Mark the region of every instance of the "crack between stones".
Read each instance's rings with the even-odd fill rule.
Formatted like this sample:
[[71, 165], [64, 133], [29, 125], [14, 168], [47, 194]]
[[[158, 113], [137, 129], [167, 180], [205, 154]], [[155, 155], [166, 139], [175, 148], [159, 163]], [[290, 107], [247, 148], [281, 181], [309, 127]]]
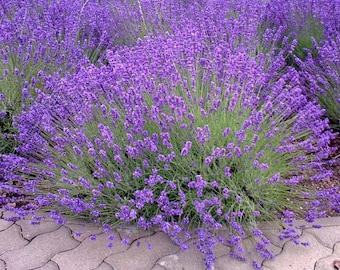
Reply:
[[50, 259], [45, 263], [45, 264], [36, 268], [32, 269], [29, 270], [35, 270], [43, 267], [50, 262], [54, 263], [57, 267], [58, 269], [59, 270], [60, 270], [60, 268], [58, 264], [54, 261]]
[[[109, 265], [112, 270], [114, 270], [114, 269], [108, 262], [104, 261], [109, 257], [113, 255], [118, 254], [125, 252], [131, 247], [132, 243], [136, 241], [136, 240], [132, 242], [126, 250], [124, 250], [111, 254], [110, 254], [105, 257], [104, 258], [96, 268], [94, 268], [94, 270], [99, 267], [102, 263], [105, 263]], [[81, 241], [78, 240], [73, 237], [72, 233], [73, 231], [69, 228], [67, 227], [68, 231], [69, 229], [71, 233], [71, 237], [78, 242], [79, 242], [79, 245], [74, 248], [73, 249], [77, 248], [81, 243], [85, 241], [85, 240], [90, 238], [90, 236], [89, 236], [85, 238]], [[104, 232], [100, 233], [95, 235], [98, 236], [103, 234], [107, 234]], [[67, 251], [63, 251], [58, 253], [59, 254], [69, 251], [68, 249]], [[122, 239], [118, 232], [118, 237], [120, 238], [120, 242]], [[55, 256], [58, 254], [54, 255]], [[147, 237], [146, 235], [145, 237]], [[143, 236], [142, 238], [144, 238]], [[96, 241], [95, 239], [94, 241]]]
[[[12, 222], [12, 224], [11, 224], [6, 228], [2, 230], [0, 230], [0, 232], [6, 231], [8, 229], [16, 223]], [[9, 222], [8, 220], [7, 222]], [[1, 219], [1, 218], [0, 217], [0, 219]]]
[[[156, 234], [157, 233], [159, 232], [156, 231], [151, 231], [153, 232], [149, 235], [139, 237], [131, 243], [131, 244], [137, 240], [140, 239], [152, 236]], [[121, 235], [122, 233], [123, 235], [123, 232], [119, 232], [118, 229], [116, 232], [119, 236], [121, 240], [123, 239]], [[133, 234], [132, 232], [131, 234]], [[137, 234], [138, 236], [138, 233]]]
[[[62, 253], [64, 253], [74, 249], [78, 247], [81, 243], [82, 242], [80, 242], [75, 239], [73, 240], [75, 240], [79, 243], [78, 245], [72, 248], [65, 250], [62, 251], [52, 255], [47, 261], [43, 263], [43, 265], [33, 269], [31, 270], [37, 269], [45, 265], [50, 261], [51, 261], [56, 264], [59, 270], [60, 270], [60, 268], [58, 264], [56, 263], [58, 262], [53, 261], [53, 257], [54, 257], [59, 254]], [[69, 231], [70, 236], [72, 237], [72, 234], [70, 229], [69, 228], [65, 228]], [[31, 241], [33, 241], [33, 239], [37, 237], [37, 236], [33, 238], [29, 241], [28, 242], [25, 246], [29, 244], [30, 244]], [[57, 229], [55, 231], [61, 228], [62, 226], [62, 225]], [[44, 234], [39, 234], [42, 235], [47, 233], [42, 233]], [[21, 228], [18, 224], [17, 227], [18, 225], [21, 230]]]
[[9, 226], [6, 230], [10, 229], [12, 226], [16, 226], [19, 227], [20, 232], [20, 236], [22, 239], [27, 241], [27, 243], [21, 247], [12, 249], [12, 250], [5, 251], [5, 252], [0, 254], [0, 256], [1, 256], [9, 252], [10, 252], [21, 249], [31, 243], [30, 242], [30, 241], [24, 238], [22, 234], [22, 230], [21, 227], [14, 223], [13, 224]]
[[[58, 266], [57, 261], [56, 263], [53, 259], [56, 255], [64, 253], [74, 249], [78, 247], [82, 242], [78, 241], [78, 240], [73, 238], [72, 233], [72, 232], [68, 227], [66, 228], [69, 232], [69, 236], [77, 242], [78, 242], [78, 245], [72, 248], [65, 250], [64, 250], [53, 255], [52, 254], [51, 258], [48, 260], [51, 261], [57, 264]], [[59, 266], [58, 267], [59, 269]]]
[[[290, 241], [285, 241], [287, 242], [283, 243], [282, 247], [277, 247], [281, 249], [281, 251], [271, 259], [269, 260], [263, 260], [261, 264], [262, 267], [265, 266], [268, 268], [273, 269], [269, 267], [270, 266], [265, 265], [265, 262], [272, 260], [279, 256], [283, 253], [286, 246]], [[301, 235], [302, 237], [302, 234]]]
[[79, 244], [77, 247], [84, 241], [90, 237], [90, 236], [87, 237], [82, 240], [81, 241], [75, 238], [73, 234], [74, 233], [76, 233], [69, 228], [70, 227], [64, 226], [65, 227], [70, 231], [70, 234], [71, 238], [78, 242]]
[[167, 270], [167, 268], [157, 263], [157, 261], [161, 259], [160, 257], [155, 263], [156, 264], [152, 265], [152, 269], [151, 267], [152, 270], [155, 266], [161, 267], [163, 269]]
[[90, 270], [95, 270], [99, 267], [104, 263], [108, 265], [109, 266], [111, 270], [114, 270], [114, 268], [108, 263], [103, 260], [103, 261], [100, 262], [98, 266]]
[[[334, 243], [332, 248], [329, 248], [333, 251], [332, 252], [330, 255], [319, 258], [318, 261], [322, 259], [327, 258], [331, 256], [335, 253], [336, 249], [335, 251], [335, 247], [339, 242], [340, 244], [340, 241], [339, 241], [335, 243]], [[316, 261], [314, 269], [316, 266], [317, 261]]]
[[[126, 250], [130, 249], [131, 246], [135, 243], [141, 239], [146, 238], [147, 238], [156, 234], [158, 232], [153, 232], [152, 234], [144, 236], [142, 236], [134, 240], [129, 244], [129, 248]], [[121, 240], [122, 240], [122, 238], [119, 232], [118, 233]]]
[[7, 265], [6, 261], [5, 261], [1, 259], [0, 260], [1, 261], [4, 263], [5, 269], [6, 270], [7, 270]]
[[160, 268], [161, 267], [165, 269], [167, 269], [167, 268], [163, 266], [158, 263], [161, 259], [168, 256], [177, 254], [179, 251], [175, 252], [177, 253], [169, 254], [168, 255], [158, 258], [154, 264], [153, 264], [151, 269], [155, 267], [157, 264]]
[[324, 243], [322, 243], [322, 241], [318, 236], [308, 232], [303, 231], [302, 235], [307, 235], [307, 234], [314, 238], [319, 244], [328, 249], [333, 250], [334, 250], [334, 246], [333, 248], [331, 248]]
[[[13, 223], [16, 225], [20, 228], [20, 232], [21, 236], [23, 239], [28, 241], [28, 243], [29, 243], [35, 239], [37, 237], [48, 233], [52, 233], [52, 232], [56, 231], [62, 227], [62, 225], [58, 225], [60, 226], [55, 229], [51, 231], [47, 232], [39, 233], [32, 238], [30, 239], [26, 238], [23, 234], [23, 230], [21, 226], [19, 224]], [[38, 225], [30, 225], [33, 226], [40, 226]]]
[[[167, 268], [163, 266], [158, 263], [162, 258], [172, 255], [176, 255], [181, 252], [181, 248], [172, 240], [172, 244], [178, 247], [177, 251], [173, 252], [175, 253], [168, 254], [157, 259], [153, 265], [152, 268], [153, 268], [157, 265], [165, 269], [167, 269]], [[187, 240], [188, 241], [191, 239]], [[191, 246], [190, 248], [192, 248]]]

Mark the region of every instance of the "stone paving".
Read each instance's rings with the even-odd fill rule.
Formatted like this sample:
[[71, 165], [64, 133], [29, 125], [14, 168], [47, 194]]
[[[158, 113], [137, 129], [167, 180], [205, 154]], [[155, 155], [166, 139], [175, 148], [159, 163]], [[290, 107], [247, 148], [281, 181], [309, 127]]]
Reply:
[[[111, 249], [107, 248], [107, 239], [108, 235], [104, 233], [103, 229], [95, 224], [85, 224], [78, 220], [69, 221], [62, 226], [47, 218], [39, 225], [31, 225], [29, 219], [12, 222], [3, 220], [9, 214], [0, 209], [0, 270], [201, 270], [205, 270], [200, 253], [194, 247], [184, 253], [179, 247], [175, 246], [163, 232], [137, 232], [134, 227], [117, 230], [114, 234], [115, 240]], [[274, 259], [262, 262], [262, 270], [335, 270], [333, 262], [340, 259], [340, 216], [331, 218], [318, 220], [318, 224], [323, 225], [322, 229], [313, 228], [310, 224], [305, 224], [301, 221], [295, 225], [306, 225], [301, 231], [301, 240], [310, 242], [309, 246], [296, 245], [291, 242], [282, 242], [277, 239], [278, 229], [270, 223], [264, 224], [261, 228], [265, 235], [272, 243], [270, 249], [276, 255]], [[253, 259], [260, 259], [253, 251], [254, 242], [250, 236], [242, 241], [250, 262], [241, 262], [229, 257], [230, 247], [221, 244], [217, 245], [215, 250], [216, 260], [214, 270], [248, 270], [253, 269], [251, 263]], [[120, 241], [128, 235], [130, 236], [128, 245], [123, 245]], [[97, 239], [92, 239], [95, 234]], [[148, 249], [149, 244], [152, 248]], [[78, 232], [82, 232], [81, 236]]]

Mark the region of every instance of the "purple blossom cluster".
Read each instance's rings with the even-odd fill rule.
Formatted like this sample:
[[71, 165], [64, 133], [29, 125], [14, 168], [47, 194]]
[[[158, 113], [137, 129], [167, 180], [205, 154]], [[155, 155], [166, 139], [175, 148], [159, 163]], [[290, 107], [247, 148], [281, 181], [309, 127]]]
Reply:
[[335, 34], [339, 29], [340, 2], [336, 1], [315, 0], [299, 1], [290, 0], [286, 1], [274, 0], [272, 1], [268, 1], [265, 12], [264, 19], [268, 26], [285, 28], [284, 29], [288, 34], [297, 37], [302, 31], [310, 31], [312, 25], [310, 20], [315, 19], [320, 22], [320, 25], [326, 32]]
[[288, 53], [293, 53], [289, 59], [300, 72], [301, 84], [306, 85], [307, 96], [321, 104], [326, 110], [328, 117], [337, 130], [339, 122], [339, 55], [338, 55], [340, 23], [340, 5], [339, 1], [319, 1], [309, 0], [307, 1], [272, 1], [268, 2], [267, 10], [264, 21], [266, 21], [265, 26], [270, 28], [266, 30], [268, 37], [264, 37], [264, 44], [271, 45], [275, 42], [285, 44], [291, 38], [291, 48]]
[[308, 97], [317, 101], [326, 109], [328, 117], [335, 127], [339, 124], [340, 114], [340, 82], [339, 78], [340, 72], [340, 56], [339, 52], [340, 38], [339, 39], [340, 28], [335, 32], [327, 32], [326, 39], [319, 43], [314, 39], [313, 49], [316, 53], [313, 54], [313, 51], [309, 51], [305, 61], [298, 61], [298, 64], [301, 70], [300, 72], [303, 83], [307, 85]]
[[[43, 1], [29, 1], [23, 6], [20, 1], [11, 1], [0, 9], [0, 13], [6, 17], [0, 23], [1, 30], [13, 27], [8, 14], [14, 14], [25, 31], [18, 30], [15, 41], [6, 34], [0, 44], [28, 43], [32, 40], [49, 48], [49, 58], [54, 48], [61, 48], [66, 54], [56, 54], [75, 67], [74, 72], [57, 73], [39, 72], [44, 84], [37, 87], [27, 106], [15, 117], [13, 125], [18, 131], [16, 138], [19, 143], [15, 154], [0, 155], [1, 192], [30, 196], [33, 202], [20, 208], [7, 206], [16, 199], [0, 195], [0, 203], [19, 218], [40, 209], [48, 209], [51, 218], [62, 225], [66, 220], [64, 214], [83, 216], [104, 226], [109, 234], [112, 225], [134, 224], [141, 229], [159, 228], [184, 250], [190, 248], [186, 241], [196, 237], [195, 247], [202, 253], [206, 267], [212, 270], [215, 258], [213, 250], [218, 241], [232, 247], [231, 256], [243, 260], [247, 260], [241, 241], [249, 232], [257, 239], [256, 249], [264, 260], [274, 257], [267, 247], [270, 243], [256, 227], [257, 223], [266, 220], [280, 220], [287, 225], [279, 237], [297, 242], [299, 236], [292, 224], [300, 205], [289, 205], [286, 198], [302, 202], [307, 212], [306, 219], [311, 222], [322, 216], [326, 208], [340, 209], [337, 189], [328, 190], [309, 196], [300, 189], [299, 184], [309, 172], [313, 171], [312, 181], [322, 181], [332, 174], [323, 164], [334, 150], [329, 144], [336, 134], [331, 130], [323, 108], [308, 94], [312, 78], [302, 65], [311, 66], [310, 59], [300, 62], [301, 70], [287, 64], [287, 56], [294, 47], [294, 40], [280, 40], [291, 22], [290, 13], [277, 9], [279, 1], [237, 1], [135, 1], [131, 6], [119, 1], [64, 1], [49, 4]], [[329, 38], [320, 49], [320, 59], [329, 62], [337, 58], [328, 58], [327, 50], [338, 41]], [[92, 64], [85, 60], [84, 55], [98, 52], [102, 52], [106, 63]], [[325, 15], [322, 9], [314, 10], [330, 33], [335, 22]], [[306, 2], [287, 1], [287, 8], [299, 11]], [[227, 225], [231, 233], [223, 236], [214, 233]], [[334, 65], [327, 71], [335, 81], [339, 79]], [[264, 24], [272, 25], [262, 34], [258, 32]], [[254, 268], [260, 269], [260, 262], [253, 262]], [[46, 43], [53, 35], [55, 44]], [[105, 10], [116, 10], [115, 16]], [[19, 36], [29, 29], [27, 37]], [[6, 47], [1, 55], [6, 60]], [[137, 36], [145, 30], [145, 36]]]

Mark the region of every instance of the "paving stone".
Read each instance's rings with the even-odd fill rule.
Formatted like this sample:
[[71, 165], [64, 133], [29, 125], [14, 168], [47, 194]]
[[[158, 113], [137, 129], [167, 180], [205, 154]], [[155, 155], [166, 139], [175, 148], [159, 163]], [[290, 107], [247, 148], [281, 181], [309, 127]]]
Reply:
[[167, 269], [163, 267], [158, 264], [157, 263], [154, 267], [153, 266], [151, 270], [167, 270]]
[[245, 262], [237, 260], [234, 258], [232, 258], [228, 255], [224, 255], [224, 256], [217, 258], [215, 262], [214, 269], [215, 270], [235, 269], [240, 270], [252, 270], [254, 269], [251, 263], [252, 262]]
[[26, 240], [22, 238], [20, 227], [15, 224], [14, 224], [6, 230], [0, 232], [0, 237], [1, 241], [0, 242], [0, 254], [2, 254], [9, 251], [21, 248], [27, 244], [29, 242]]
[[168, 270], [182, 270], [195, 269], [200, 270], [205, 269], [202, 255], [196, 248], [193, 244], [195, 240], [191, 240], [187, 242], [190, 246], [190, 249], [186, 251], [180, 250], [177, 253], [173, 254], [160, 258], [157, 262], [157, 264], [163, 267]]
[[68, 228], [62, 227], [57, 230], [52, 232], [43, 234], [36, 237], [27, 245], [19, 249], [10, 251], [0, 256], [0, 259], [4, 260], [7, 264], [8, 269], [29, 269], [41, 267], [47, 263], [54, 255], [60, 252], [74, 248], [80, 244], [77, 241], [73, 239]]
[[[186, 251], [180, 250], [174, 254], [169, 255], [161, 258], [157, 261], [157, 264], [163, 267], [168, 270], [186, 270], [195, 269], [200, 270], [200, 269], [204, 270], [205, 268], [202, 254], [198, 251], [194, 244], [197, 239], [193, 239], [186, 242], [190, 245], [190, 249]], [[216, 257], [220, 257], [224, 255], [229, 254], [230, 248], [218, 242], [214, 249], [214, 253]]]
[[216, 257], [220, 257], [226, 255], [230, 253], [230, 247], [223, 244], [219, 242], [218, 242], [214, 248], [214, 253]]
[[[288, 240], [280, 240], [279, 237], [280, 232], [282, 231], [284, 227], [278, 222], [261, 222], [258, 226], [257, 228], [261, 230], [266, 238], [268, 238], [272, 244], [278, 247], [282, 248], [287, 241], [290, 241]], [[301, 235], [302, 231], [303, 230], [298, 230]]]
[[94, 269], [97, 270], [114, 270], [110, 265], [104, 262], [102, 263], [96, 268]]
[[[212, 231], [213, 235], [220, 236], [224, 238], [228, 238], [230, 234], [230, 228], [224, 229], [226, 228], [222, 227], [223, 228], [218, 230]], [[240, 237], [243, 239], [245, 239], [252, 236], [253, 235], [249, 232], [245, 231], [245, 235]], [[194, 237], [197, 237], [197, 235], [194, 235]]]
[[340, 222], [340, 216], [336, 216], [338, 217], [324, 218], [317, 219], [314, 223], [309, 223], [303, 220], [298, 220], [293, 224], [296, 226], [303, 226], [306, 228], [312, 228], [314, 224], [315, 225], [320, 225], [324, 227], [331, 226], [339, 226]]
[[333, 226], [331, 227], [323, 227], [319, 229], [315, 228], [305, 229], [304, 231], [311, 234], [312, 235], [323, 245], [329, 248], [333, 248], [335, 242], [340, 242], [340, 226]]
[[[289, 241], [288, 239], [280, 240], [279, 238], [280, 230], [276, 229], [272, 229], [274, 230], [262, 230], [264, 236], [274, 245], [280, 248], [283, 248], [284, 244]], [[302, 233], [301, 229], [300, 232], [301, 233]]]
[[[113, 246], [110, 250], [107, 246], [108, 242], [107, 240], [108, 234], [102, 233], [93, 241], [87, 238], [76, 248], [72, 250], [55, 255], [52, 260], [57, 263], [61, 270], [77, 270], [81, 269], [84, 270], [89, 269], [93, 269], [99, 266], [107, 256], [127, 250], [129, 246], [121, 244], [120, 241], [113, 242]], [[69, 263], [72, 262], [72, 265]]]
[[41, 223], [37, 225], [34, 225], [30, 224], [31, 220], [25, 220], [27, 219], [23, 220], [20, 220], [15, 223], [20, 226], [22, 231], [22, 236], [26, 239], [30, 240], [37, 236], [38, 235], [54, 231], [61, 227], [62, 226], [53, 221], [41, 221]]
[[286, 243], [281, 254], [275, 258], [271, 260], [263, 262], [265, 263], [263, 264], [273, 270], [282, 270], [283, 268], [288, 270], [309, 270], [314, 269], [314, 266], [318, 258], [329, 256], [332, 252], [332, 250], [322, 245], [310, 234], [304, 232], [300, 240], [302, 242], [308, 242], [311, 244], [306, 247], [302, 245], [296, 245], [292, 242]]
[[[256, 247], [257, 243], [253, 237], [250, 238], [244, 239], [242, 243], [245, 250], [247, 254], [247, 258], [251, 259], [253, 261], [257, 261], [259, 262], [264, 260], [256, 250]], [[269, 251], [275, 256], [279, 255], [282, 251], [282, 248], [276, 246], [271, 243], [267, 247], [268, 251]]]
[[151, 235], [155, 234], [155, 231], [149, 230], [138, 229], [137, 226], [126, 226], [122, 228], [116, 228], [116, 230], [120, 236], [121, 239], [125, 239], [127, 236], [129, 239], [129, 244], [140, 238], [145, 237], [151, 236]]
[[[158, 232], [150, 237], [140, 239], [140, 246], [138, 247], [135, 243], [125, 252], [117, 254], [111, 255], [104, 260], [109, 264], [116, 270], [124, 270], [128, 269], [141, 270], [150, 269], [154, 266], [158, 259], [168, 255], [173, 254], [179, 250], [179, 247], [174, 245], [166, 234], [162, 232]], [[148, 243], [152, 245], [150, 251], [147, 247]]]
[[[260, 228], [264, 235], [271, 243], [272, 244], [280, 248], [284, 248], [283, 247], [289, 240], [290, 239], [285, 239], [281, 240], [280, 241], [279, 236], [282, 230], [282, 228], [280, 229], [276, 227], [272, 228], [274, 229], [268, 229], [271, 227], [267, 227], [263, 228]], [[298, 234], [301, 235], [303, 230], [299, 229], [296, 229]]]
[[271, 222], [267, 221], [269, 222], [260, 222], [257, 226], [258, 229], [263, 230], [282, 230], [284, 227], [280, 221], [275, 221], [277, 222], [273, 221]]
[[334, 270], [333, 262], [340, 259], [340, 242], [339, 242], [334, 245], [334, 250], [332, 254], [332, 255], [322, 258], [319, 259], [316, 263], [315, 269], [313, 270]]
[[[244, 249], [245, 252], [244, 255], [247, 259], [247, 261], [246, 262], [240, 261], [234, 258], [230, 257], [229, 253], [220, 257], [217, 257], [215, 264], [215, 270], [222, 270], [226, 269], [226, 265], [228, 265], [228, 269], [234, 269], [243, 270], [254, 269], [253, 266], [253, 261], [257, 261], [260, 265], [262, 263], [264, 259], [260, 257], [259, 253], [256, 250], [256, 242], [254, 238], [253, 237], [249, 237], [247, 238], [242, 240], [242, 245], [241, 245]], [[282, 250], [282, 249], [272, 244], [267, 247], [269, 251], [270, 251], [275, 255], [279, 254]]]
[[[279, 238], [280, 231], [284, 228], [283, 227], [276, 223], [272, 222], [263, 222], [256, 228], [260, 229], [263, 232], [264, 236], [270, 240], [271, 244], [277, 247], [282, 248], [285, 242], [289, 241], [288, 240], [284, 240], [282, 242]], [[225, 238], [227, 238], [229, 233], [229, 231], [224, 231], [226, 232], [217, 231], [216, 234]], [[250, 232], [246, 233], [246, 235], [242, 237], [243, 240], [248, 239], [253, 237], [253, 234]], [[301, 235], [302, 231], [298, 229], [298, 231]]]
[[6, 230], [8, 228], [15, 223], [13, 222], [8, 221], [1, 219], [0, 220], [0, 231]]
[[[280, 248], [282, 248], [289, 240], [290, 239], [286, 239], [280, 240], [279, 237], [280, 234], [283, 229], [284, 228], [275, 222], [264, 222], [266, 223], [261, 223], [258, 228], [262, 231], [264, 236], [274, 245]], [[296, 229], [298, 234], [300, 235], [302, 234], [302, 230], [297, 228]]]
[[48, 261], [44, 266], [34, 269], [35, 270], [59, 270], [59, 269], [58, 265], [54, 262], [52, 261]]
[[7, 270], [6, 267], [5, 262], [1, 260], [0, 261], [0, 270]]
[[16, 218], [17, 215], [9, 211], [3, 211], [2, 216], [3, 219], [9, 218], [15, 216]]
[[[67, 227], [72, 231], [72, 235], [77, 241], [82, 241], [92, 235], [97, 235], [103, 233], [104, 231], [102, 226], [98, 224], [92, 223], [85, 223], [82, 221], [70, 221], [63, 225]], [[80, 235], [76, 234], [78, 233], [82, 233]]]

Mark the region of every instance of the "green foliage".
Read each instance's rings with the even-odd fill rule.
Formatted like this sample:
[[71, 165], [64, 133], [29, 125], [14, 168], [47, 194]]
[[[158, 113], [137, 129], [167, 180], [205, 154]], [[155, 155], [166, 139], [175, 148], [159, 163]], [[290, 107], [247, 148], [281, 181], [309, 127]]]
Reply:
[[307, 51], [311, 52], [313, 56], [317, 56], [317, 52], [314, 47], [315, 44], [313, 44], [313, 38], [318, 44], [324, 37], [324, 31], [323, 26], [320, 21], [316, 18], [310, 15], [307, 19], [307, 20], [302, 26], [299, 30], [297, 34], [297, 45], [295, 46], [293, 54], [300, 58], [300, 59], [304, 61], [306, 59], [307, 55]]
[[[308, 52], [311, 52], [313, 57], [317, 56], [317, 52], [314, 42], [318, 43], [325, 38], [324, 35], [324, 28], [320, 20], [311, 14], [303, 18], [298, 14], [296, 14], [294, 24], [286, 21], [287, 25], [282, 25], [282, 29], [270, 22], [264, 21], [259, 24], [257, 32], [260, 42], [258, 42], [258, 52], [269, 52], [273, 50], [277, 52], [284, 50], [286, 54], [286, 60], [288, 65], [298, 69], [295, 58], [296, 57], [303, 61], [306, 59]], [[268, 41], [264, 42], [264, 36], [267, 31], [270, 32], [275, 33], [270, 39], [269, 44]], [[293, 51], [287, 50], [287, 46], [293, 46]]]
[[[340, 96], [339, 92], [340, 90], [339, 85], [337, 86], [334, 80], [329, 76], [328, 77], [326, 73], [320, 71], [319, 74], [321, 77], [323, 74], [323, 81], [327, 83], [325, 84], [320, 83], [319, 85], [320, 89], [320, 93], [317, 94], [317, 98], [319, 103], [326, 111], [327, 116], [330, 121], [330, 125], [334, 130], [339, 131], [340, 131]], [[340, 73], [338, 73], [338, 76], [340, 76]]]
[[23, 85], [23, 81], [20, 77], [19, 73], [17, 77], [14, 73], [14, 67], [15, 63], [13, 58], [11, 58], [12, 65], [0, 65], [0, 74], [4, 74], [4, 72], [8, 72], [8, 74], [0, 79], [0, 92], [3, 96], [3, 98], [0, 102], [0, 112], [2, 113], [2, 117], [0, 117], [0, 153], [9, 153], [13, 152], [16, 145], [13, 135], [16, 134], [16, 129], [12, 126], [13, 116], [19, 113], [22, 107], [21, 92]]
[[[177, 217], [181, 220], [186, 217], [190, 218], [191, 226], [196, 227], [203, 225], [201, 217], [195, 209], [194, 201], [201, 199], [197, 196], [197, 190], [188, 188], [188, 181], [193, 181], [198, 174], [210, 183], [215, 180], [221, 188], [207, 186], [204, 190], [204, 199], [223, 198], [223, 188], [229, 190], [230, 196], [222, 200], [221, 210], [228, 215], [242, 211], [242, 216], [235, 219], [246, 227], [255, 225], [259, 220], [274, 220], [277, 214], [289, 208], [300, 212], [302, 203], [300, 190], [294, 186], [294, 192], [283, 180], [292, 176], [298, 169], [298, 162], [293, 166], [290, 162], [303, 154], [302, 152], [280, 153], [274, 150], [291, 134], [295, 117], [285, 118], [278, 113], [274, 119], [261, 107], [254, 109], [242, 107], [242, 102], [249, 93], [245, 88], [241, 91], [235, 108], [227, 112], [221, 109], [205, 118], [201, 112], [202, 108], [208, 110], [210, 104], [207, 95], [213, 91], [208, 83], [204, 81], [202, 76], [197, 76], [195, 89], [189, 82], [188, 87], [197, 99], [202, 98], [207, 102], [202, 106], [191, 102], [190, 112], [196, 117], [191, 132], [180, 127], [180, 123], [190, 125], [190, 120], [186, 118], [171, 127], [170, 136], [173, 149], [158, 145], [158, 153], [145, 150], [142, 157], [132, 158], [123, 151], [129, 143], [124, 125], [125, 110], [118, 101], [109, 103], [104, 96], [99, 98], [100, 102], [93, 105], [92, 114], [84, 126], [76, 128], [71, 119], [68, 125], [62, 124], [72, 132], [84, 135], [95, 145], [95, 138], [101, 138], [98, 123], [109, 127], [115, 138], [115, 143], [123, 149], [121, 156], [125, 165], [117, 164], [111, 147], [106, 144], [95, 150], [98, 158], [89, 155], [89, 146], [80, 146], [74, 141], [63, 149], [63, 155], [51, 145], [50, 150], [54, 161], [60, 161], [57, 168], [53, 169], [44, 167], [40, 164], [33, 165], [53, 172], [54, 176], [47, 181], [43, 181], [39, 189], [43, 191], [52, 191], [56, 193], [61, 189], [67, 189], [73, 197], [78, 197], [89, 203], [91, 199], [91, 190], [79, 184], [70, 185], [61, 181], [61, 169], [67, 171], [69, 179], [77, 179], [81, 176], [88, 180], [94, 188], [101, 184], [105, 186], [108, 181], [115, 181], [115, 173], [119, 173], [123, 180], [113, 189], [104, 189], [99, 200], [95, 203], [98, 208], [100, 204], [105, 205], [97, 221], [116, 225], [122, 222], [111, 213], [118, 212], [121, 206], [128, 205], [136, 190], [142, 190], [146, 187], [153, 189], [155, 199], [159, 197], [162, 191], [166, 191], [172, 202], [181, 202], [177, 191], [183, 191], [187, 198], [187, 203], [183, 208], [183, 215]], [[254, 134], [258, 134], [259, 140], [251, 151], [243, 153], [242, 157], [216, 158], [209, 166], [205, 162], [205, 158], [212, 155], [212, 151], [218, 147], [226, 147], [230, 142], [239, 145], [241, 149], [252, 144]], [[260, 130], [255, 132], [251, 128], [247, 129], [245, 141], [239, 144], [236, 135], [250, 115], [262, 110], [264, 117]], [[197, 140], [195, 130], [205, 125], [210, 127], [211, 139], [203, 145]], [[151, 203], [145, 205], [138, 215], [150, 219], [161, 212], [160, 208]], [[161, 133], [160, 126], [145, 115], [144, 129], [149, 135]], [[152, 169], [157, 169], [158, 173], [164, 179], [164, 183], [150, 187], [145, 184], [144, 180], [153, 174]], [[101, 111], [103, 104], [109, 111], [116, 108], [121, 117], [112, 124], [111, 119], [104, 117]], [[158, 154], [169, 155], [173, 150], [177, 156], [169, 163], [169, 168], [165, 168], [165, 163], [157, 161]], [[109, 175], [101, 178], [94, 177], [93, 173], [96, 169], [96, 162], [100, 162]], [[187, 92], [181, 84], [173, 90], [176, 96], [184, 99], [189, 105]], [[218, 214], [218, 209], [215, 205], [208, 211], [216, 221], [224, 223], [223, 217]], [[185, 141], [192, 141], [191, 153], [182, 157], [181, 152]], [[263, 155], [258, 157], [259, 164], [268, 164], [268, 169], [261, 170], [253, 166], [254, 159], [263, 150]], [[143, 93], [144, 106], [151, 108], [152, 98], [151, 94]], [[229, 108], [233, 93], [222, 99], [221, 108]], [[132, 176], [137, 166], [143, 169], [143, 175], [137, 179]], [[228, 180], [224, 175], [224, 168], [229, 166], [232, 176]], [[270, 184], [270, 179], [277, 173], [280, 179], [276, 184]], [[299, 134], [298, 140], [310, 136], [310, 130]], [[65, 207], [63, 214], [74, 218], [74, 213]], [[84, 154], [81, 158], [73, 149], [76, 144]], [[276, 135], [269, 138], [265, 135], [277, 127]], [[222, 134], [226, 127], [230, 128], [230, 135], [225, 138]], [[133, 135], [134, 140], [145, 140], [144, 135]], [[82, 217], [92, 219], [90, 211], [82, 213]], [[165, 182], [172, 181], [178, 187], [174, 190]], [[150, 168], [143, 167], [143, 160], [149, 161]], [[108, 160], [101, 156], [100, 150], [105, 150]], [[163, 107], [163, 112], [170, 113], [172, 108]], [[260, 211], [261, 217], [254, 216], [254, 211]], [[188, 74], [181, 72], [184, 79], [189, 79]], [[69, 169], [69, 164], [76, 166], [76, 170]], [[46, 134], [52, 143], [52, 135]], [[232, 83], [239, 84], [236, 78]], [[217, 79], [213, 78], [214, 83], [218, 84]], [[222, 94], [227, 89], [223, 87]], [[312, 157], [306, 157], [305, 162]], [[66, 136], [61, 132], [60, 137]], [[238, 196], [243, 200], [237, 201]]]
[[16, 130], [12, 125], [12, 120], [14, 107], [13, 109], [9, 108], [6, 108], [4, 116], [0, 118], [0, 153], [3, 154], [8, 154], [13, 153], [16, 146], [17, 146], [17, 142], [15, 138], [14, 139], [14, 134], [16, 134]]

